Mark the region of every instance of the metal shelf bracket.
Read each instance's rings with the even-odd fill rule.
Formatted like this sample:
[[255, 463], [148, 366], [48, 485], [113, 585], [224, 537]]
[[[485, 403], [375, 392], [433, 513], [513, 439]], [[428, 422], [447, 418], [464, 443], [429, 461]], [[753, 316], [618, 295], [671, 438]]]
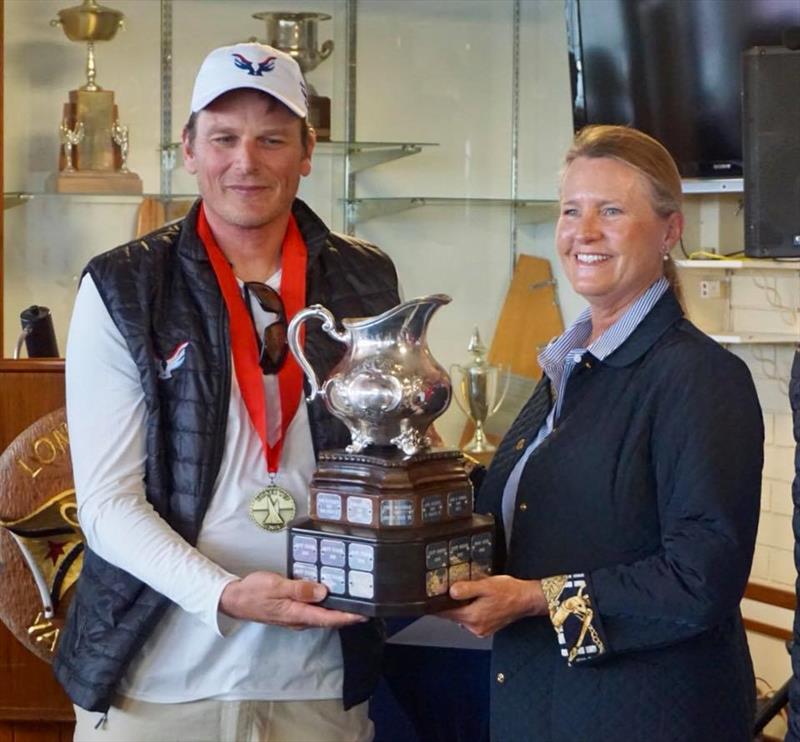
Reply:
[[354, 173], [397, 159], [416, 154], [422, 151], [422, 147], [414, 144], [402, 144], [380, 148], [360, 149], [356, 143], [352, 148], [350, 154], [350, 172]]
[[347, 202], [346, 206], [349, 222], [354, 225], [365, 222], [373, 218], [385, 216], [423, 206], [427, 203], [424, 198], [385, 198], [381, 199], [357, 199]]

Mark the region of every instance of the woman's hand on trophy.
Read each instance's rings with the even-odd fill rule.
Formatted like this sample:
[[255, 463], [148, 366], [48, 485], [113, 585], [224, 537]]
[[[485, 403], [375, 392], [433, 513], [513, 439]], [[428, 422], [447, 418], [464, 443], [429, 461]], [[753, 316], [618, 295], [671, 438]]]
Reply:
[[548, 606], [539, 580], [521, 580], [505, 575], [498, 575], [479, 580], [455, 582], [450, 589], [450, 596], [457, 600], [469, 601], [462, 606], [439, 613], [442, 617], [452, 620], [479, 637], [489, 636], [509, 624], [525, 616], [546, 615]]
[[272, 572], [258, 571], [226, 585], [220, 598], [219, 608], [225, 614], [234, 618], [275, 625], [299, 630], [309, 628], [337, 628], [366, 621], [366, 617], [356, 614], [328, 609], [315, 605], [325, 598], [328, 591], [323, 584], [308, 581], [288, 579]]

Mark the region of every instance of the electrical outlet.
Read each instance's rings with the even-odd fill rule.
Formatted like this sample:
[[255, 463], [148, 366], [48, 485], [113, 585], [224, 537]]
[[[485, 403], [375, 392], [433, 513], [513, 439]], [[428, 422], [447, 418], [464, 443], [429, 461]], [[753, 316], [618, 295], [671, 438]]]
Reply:
[[699, 281], [699, 291], [701, 299], [717, 299], [721, 297], [721, 280], [715, 280], [707, 279]]

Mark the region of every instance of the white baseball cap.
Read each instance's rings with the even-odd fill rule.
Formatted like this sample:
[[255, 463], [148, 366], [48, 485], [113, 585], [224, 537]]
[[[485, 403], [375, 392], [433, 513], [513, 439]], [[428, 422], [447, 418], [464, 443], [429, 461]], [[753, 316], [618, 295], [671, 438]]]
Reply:
[[269, 46], [257, 43], [242, 43], [215, 49], [204, 60], [196, 76], [191, 102], [191, 111], [195, 113], [201, 110], [222, 94], [238, 88], [249, 88], [259, 90], [272, 96], [284, 104], [294, 113], [304, 119], [307, 115], [308, 109], [306, 84], [299, 66], [293, 58], [284, 52]]

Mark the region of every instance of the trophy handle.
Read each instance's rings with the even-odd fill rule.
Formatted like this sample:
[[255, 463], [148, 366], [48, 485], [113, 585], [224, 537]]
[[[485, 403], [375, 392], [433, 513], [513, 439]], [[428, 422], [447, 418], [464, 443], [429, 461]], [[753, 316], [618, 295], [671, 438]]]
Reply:
[[319, 304], [315, 304], [303, 309], [296, 314], [288, 325], [287, 336], [289, 348], [309, 381], [310, 391], [307, 401], [312, 401], [320, 392], [320, 385], [314, 370], [304, 354], [299, 337], [302, 323], [313, 317], [317, 317], [323, 321], [322, 328], [331, 338], [349, 346], [350, 342], [350, 333], [346, 330], [341, 332], [336, 329], [336, 321], [331, 312]]
[[490, 416], [496, 413], [504, 400], [509, 388], [511, 378], [510, 367], [503, 365], [498, 365], [498, 368], [505, 372], [505, 381], [502, 392], [497, 401], [489, 413]]
[[326, 40], [319, 49], [320, 61], [324, 61], [332, 53], [334, 46], [334, 42], [331, 40]]
[[[468, 417], [466, 418], [472, 419], [470, 414], [461, 402], [460, 395], [455, 387], [453, 390], [452, 396], [460, 410]], [[450, 373], [451, 381], [455, 376], [455, 370], [463, 374], [463, 368], [458, 364], [451, 364], [450, 369]]]

